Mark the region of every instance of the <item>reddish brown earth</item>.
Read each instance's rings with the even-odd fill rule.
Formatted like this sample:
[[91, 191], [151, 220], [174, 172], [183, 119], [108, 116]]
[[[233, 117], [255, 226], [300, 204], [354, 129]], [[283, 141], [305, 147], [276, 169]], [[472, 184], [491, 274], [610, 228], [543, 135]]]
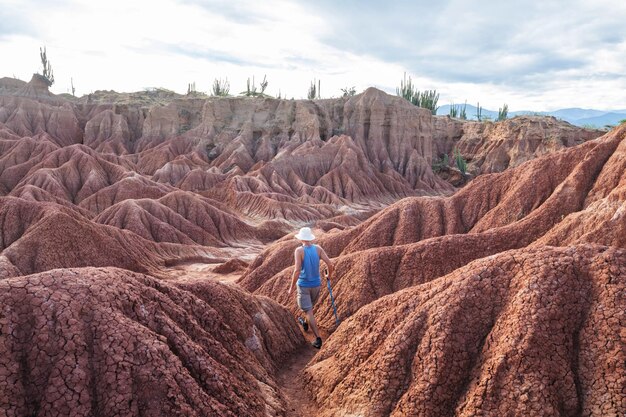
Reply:
[[501, 172], [510, 167], [515, 167], [529, 160], [589, 141], [603, 135], [604, 131], [581, 128], [552, 117], [530, 116], [519, 116], [499, 122], [480, 122], [455, 119], [448, 117], [438, 117], [433, 120], [435, 144], [434, 156], [442, 157], [444, 153], [449, 155], [450, 164], [453, 165], [454, 148], [458, 149], [468, 162], [468, 170], [474, 174]]
[[[597, 134], [546, 118], [516, 118], [506, 122], [481, 124], [431, 116], [429, 112], [373, 88], [351, 98], [316, 100], [187, 97], [163, 90], [126, 94], [100, 91], [76, 100], [54, 96], [36, 75], [30, 83], [0, 78], [0, 329], [0, 408], [6, 415], [478, 415], [624, 415], [625, 287], [626, 209], [626, 127], [619, 128], [597, 140]], [[295, 300], [286, 293], [296, 243], [290, 232], [309, 224], [337, 266], [333, 289], [342, 322], [337, 328], [326, 289], [315, 310], [325, 340], [321, 353], [306, 345], [294, 319]], [[459, 191], [432, 171], [433, 158], [460, 148], [477, 177]], [[450, 169], [449, 182], [462, 185], [467, 179]]]
[[580, 415], [619, 416], [626, 410], [626, 358], [624, 326], [626, 322], [626, 251], [590, 245], [561, 248], [546, 247], [511, 251], [473, 262], [442, 278], [392, 294], [368, 305], [341, 325], [305, 370], [307, 384], [325, 416], [363, 415], [374, 416], [407, 416], [543, 415], [548, 416]]
[[254, 416], [283, 415], [286, 402], [276, 383], [276, 373], [281, 360], [303, 343], [303, 338], [288, 312], [277, 305], [229, 286], [208, 282], [192, 284], [169, 285], [147, 276], [113, 268], [83, 268], [58, 270], [0, 281], [3, 310], [0, 316], [0, 408], [8, 416], [43, 415], [57, 416], [88, 415]]

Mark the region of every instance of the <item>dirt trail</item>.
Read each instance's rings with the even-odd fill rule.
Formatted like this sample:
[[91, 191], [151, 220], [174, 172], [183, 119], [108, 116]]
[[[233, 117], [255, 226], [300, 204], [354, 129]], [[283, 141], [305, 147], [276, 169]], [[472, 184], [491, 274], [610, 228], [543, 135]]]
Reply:
[[[310, 345], [314, 338], [312, 331], [302, 332], [308, 342], [302, 347], [293, 353], [283, 364], [277, 375], [277, 381], [281, 390], [287, 401], [285, 417], [299, 417], [317, 414], [318, 408], [309, 396], [309, 390], [304, 386], [300, 373], [306, 366], [319, 350]], [[165, 270], [172, 279], [179, 282], [190, 282], [202, 280], [216, 280], [230, 285], [239, 286], [236, 282], [241, 277], [241, 272], [235, 272], [227, 274], [219, 274], [212, 271], [220, 263], [212, 264], [193, 262], [183, 262]], [[329, 335], [325, 330], [320, 329], [323, 340], [326, 340]]]
[[314, 402], [309, 398], [309, 392], [303, 384], [303, 380], [299, 374], [318, 351], [318, 350], [307, 344], [292, 355], [283, 365], [277, 376], [277, 381], [282, 392], [287, 400], [286, 417], [300, 417], [310, 415], [317, 415], [318, 409]]

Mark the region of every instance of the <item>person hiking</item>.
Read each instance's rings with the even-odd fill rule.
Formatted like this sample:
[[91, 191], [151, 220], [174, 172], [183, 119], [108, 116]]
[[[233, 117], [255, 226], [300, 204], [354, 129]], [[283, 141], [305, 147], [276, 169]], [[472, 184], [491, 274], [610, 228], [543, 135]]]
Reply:
[[309, 323], [316, 338], [312, 345], [318, 349], [322, 347], [322, 341], [313, 312], [313, 308], [319, 297], [321, 284], [320, 273], [320, 259], [324, 261], [328, 269], [328, 274], [327, 279], [330, 280], [334, 270], [334, 266], [323, 249], [319, 246], [312, 243], [315, 237], [309, 227], [302, 227], [294, 237], [301, 241], [302, 245], [296, 249], [294, 254], [295, 262], [295, 267], [291, 277], [291, 282], [289, 288], [289, 294], [292, 293], [295, 284], [297, 287], [297, 296], [296, 298], [298, 306], [306, 315], [306, 320], [298, 318], [305, 331], [308, 331]]

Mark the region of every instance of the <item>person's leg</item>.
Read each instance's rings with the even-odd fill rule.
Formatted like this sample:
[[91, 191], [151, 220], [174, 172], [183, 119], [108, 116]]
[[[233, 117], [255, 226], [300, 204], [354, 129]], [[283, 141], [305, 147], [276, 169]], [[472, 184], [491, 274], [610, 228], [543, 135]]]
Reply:
[[321, 337], [319, 333], [316, 321], [313, 313], [313, 309], [311, 309], [305, 312], [307, 319], [308, 322], [316, 338], [320, 338]]

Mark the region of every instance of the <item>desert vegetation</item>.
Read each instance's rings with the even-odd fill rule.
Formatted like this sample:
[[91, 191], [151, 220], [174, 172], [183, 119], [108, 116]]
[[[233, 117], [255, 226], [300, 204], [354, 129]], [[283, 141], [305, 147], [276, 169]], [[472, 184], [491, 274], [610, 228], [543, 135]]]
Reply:
[[414, 86], [410, 75], [407, 80], [406, 72], [405, 73], [403, 78], [400, 82], [400, 86], [396, 88], [396, 94], [410, 102], [414, 105], [420, 107], [430, 110], [433, 115], [437, 114], [439, 95], [436, 90], [428, 90], [422, 91], [418, 90], [416, 86]]
[[42, 74], [43, 78], [47, 81], [48, 86], [52, 86], [54, 83], [54, 75], [51, 64], [47, 56], [46, 46], [42, 47], [44, 48], [40, 48], [40, 57], [42, 65]]

